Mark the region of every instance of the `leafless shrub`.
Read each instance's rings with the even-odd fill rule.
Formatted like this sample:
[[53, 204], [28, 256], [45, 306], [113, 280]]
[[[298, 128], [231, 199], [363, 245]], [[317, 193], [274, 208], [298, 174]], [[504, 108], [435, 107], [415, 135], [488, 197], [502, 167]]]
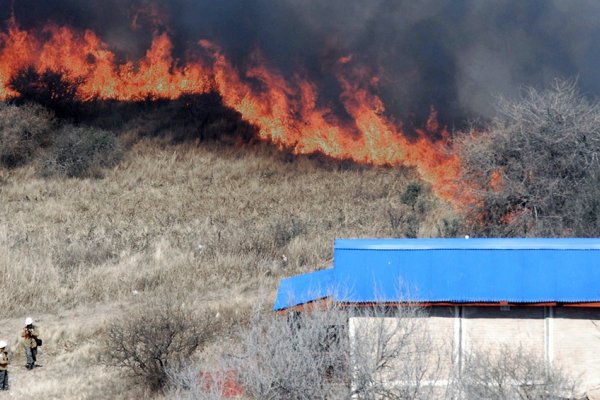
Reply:
[[[46, 176], [86, 177], [95, 176], [101, 176], [103, 168], [112, 167], [121, 159], [123, 154], [115, 135], [110, 132], [90, 127], [78, 126], [67, 124], [56, 128], [53, 114], [41, 106], [31, 103], [18, 106], [0, 103], [0, 165], [10, 168], [26, 164], [34, 159], [36, 155], [41, 153], [42, 174]], [[39, 150], [45, 148], [45, 153]]]
[[235, 366], [240, 382], [250, 396], [263, 399], [345, 399], [351, 396], [358, 399], [395, 398], [411, 399], [416, 398], [425, 398], [432, 388], [424, 383], [433, 371], [431, 362], [432, 347], [425, 332], [417, 328], [422, 321], [416, 308], [372, 309], [359, 310], [328, 305], [306, 308], [300, 312], [289, 312], [285, 316], [258, 313], [242, 335], [242, 353]]
[[289, 243], [293, 239], [298, 236], [306, 233], [306, 227], [303, 222], [293, 218], [290, 220], [282, 221], [278, 221], [272, 226], [273, 238], [276, 246], [281, 248]]
[[404, 190], [400, 195], [400, 199], [402, 203], [410, 206], [414, 210], [419, 209], [422, 211], [426, 211], [427, 206], [423, 199], [422, 195], [426, 190], [423, 183], [414, 181], [409, 183]]
[[557, 80], [550, 89], [540, 92], [530, 88], [519, 100], [500, 100], [498, 107], [498, 116], [492, 123], [488, 130], [470, 135], [464, 135], [457, 140], [457, 149], [464, 162], [464, 179], [472, 183], [476, 189], [473, 194], [476, 202], [468, 217], [473, 231], [484, 236], [597, 236], [600, 232], [600, 208], [597, 200], [597, 189], [600, 173], [600, 107], [598, 103], [589, 101], [578, 92], [575, 82]]
[[573, 398], [577, 382], [563, 370], [554, 366], [548, 368], [543, 358], [521, 347], [516, 348], [505, 346], [494, 352], [478, 350], [466, 355], [463, 368], [455, 383], [456, 393], [456, 398], [463, 399], [514, 400], [516, 399], [525, 400], [541, 399], [553, 400]]
[[42, 161], [44, 175], [49, 176], [55, 175], [69, 177], [97, 177], [102, 175], [101, 170], [116, 164], [122, 156], [120, 147], [114, 135], [107, 131], [89, 127], [64, 125], [58, 133], [51, 148], [46, 156]]
[[190, 360], [196, 350], [202, 348], [213, 336], [216, 331], [216, 321], [213, 312], [198, 313], [189, 309], [175, 297], [167, 297], [139, 304], [131, 313], [129, 317], [120, 319], [114, 322], [108, 327], [105, 337], [105, 362], [110, 365], [121, 367], [131, 376], [146, 383], [153, 390], [157, 390], [165, 386], [168, 381], [167, 370], [172, 369], [178, 369]]
[[400, 193], [398, 197], [399, 204], [390, 203], [385, 209], [385, 213], [389, 221], [390, 230], [392, 235], [396, 237], [414, 238], [418, 237], [420, 233], [421, 223], [433, 207], [433, 203], [431, 200], [432, 195], [430, 186], [420, 181], [412, 181], [407, 184]]
[[458, 217], [454, 217], [452, 218], [439, 218], [437, 225], [437, 230], [439, 234], [439, 237], [449, 238], [462, 236], [462, 231], [463, 233], [465, 227], [464, 220]]
[[9, 168], [18, 166], [29, 162], [40, 147], [48, 144], [49, 140], [49, 135], [54, 123], [52, 114], [41, 106], [30, 104], [19, 106], [0, 103], [0, 165]]

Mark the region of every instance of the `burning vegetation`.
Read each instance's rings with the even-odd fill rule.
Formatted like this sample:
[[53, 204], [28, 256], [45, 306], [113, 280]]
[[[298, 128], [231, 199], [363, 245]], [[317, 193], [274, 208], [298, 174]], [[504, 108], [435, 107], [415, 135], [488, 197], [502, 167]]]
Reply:
[[23, 97], [51, 106], [60, 116], [70, 116], [68, 105], [116, 101], [125, 102], [176, 100], [186, 97], [217, 93], [224, 107], [237, 111], [241, 118], [256, 129], [256, 137], [296, 154], [310, 154], [319, 153], [331, 158], [381, 166], [402, 166], [414, 168], [424, 180], [428, 182], [440, 196], [457, 203], [464, 201], [461, 191], [457, 190], [460, 165], [458, 158], [450, 153], [447, 143], [449, 132], [437, 120], [437, 113], [433, 108], [424, 126], [407, 134], [402, 125], [385, 115], [385, 104], [376, 94], [380, 79], [364, 67], [352, 65], [349, 58], [340, 59], [336, 68], [336, 77], [342, 89], [340, 99], [346, 115], [342, 119], [330, 107], [319, 105], [318, 85], [298, 75], [290, 81], [273, 69], [257, 54], [245, 70], [238, 71], [216, 45], [204, 40], [199, 41], [190, 61], [175, 59], [172, 54], [173, 47], [168, 34], [155, 34], [150, 47], [142, 59], [120, 63], [107, 44], [91, 31], [78, 32], [64, 26], [48, 25], [36, 32], [21, 29], [13, 18], [6, 32], [0, 33], [0, 97], [6, 100]]

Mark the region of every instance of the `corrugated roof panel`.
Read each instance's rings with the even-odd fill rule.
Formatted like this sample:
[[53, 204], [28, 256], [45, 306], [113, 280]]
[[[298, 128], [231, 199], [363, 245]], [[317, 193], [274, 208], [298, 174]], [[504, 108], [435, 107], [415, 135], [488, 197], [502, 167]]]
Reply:
[[333, 284], [332, 276], [334, 271], [331, 268], [310, 273], [287, 278], [281, 280], [275, 301], [274, 308], [276, 310], [292, 307], [296, 305], [307, 303], [311, 301], [327, 297], [332, 293], [331, 288]]
[[311, 273], [310, 284], [306, 283], [306, 277], [287, 278], [293, 280], [282, 280], [280, 288], [294, 294], [294, 298], [308, 301], [316, 299], [307, 294], [305, 289], [319, 287], [319, 298], [331, 296], [334, 300], [348, 302], [384, 302], [410, 301], [433, 302], [498, 302], [505, 301], [514, 303], [557, 302], [600, 302], [600, 239], [354, 239], [336, 240], [334, 252], [334, 268], [319, 278]]
[[493, 302], [500, 301], [523, 302], [553, 301], [568, 302], [600, 300], [600, 251], [576, 250], [452, 250], [375, 251], [337, 249], [334, 264], [336, 275], [346, 277], [348, 284], [355, 289], [340, 301], [425, 301], [430, 302], [451, 300], [456, 302], [483, 301]]

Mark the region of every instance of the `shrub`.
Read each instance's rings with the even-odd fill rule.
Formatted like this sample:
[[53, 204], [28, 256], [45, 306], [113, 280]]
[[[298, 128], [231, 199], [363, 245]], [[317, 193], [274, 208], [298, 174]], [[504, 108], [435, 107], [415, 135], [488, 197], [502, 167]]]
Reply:
[[40, 146], [47, 146], [49, 143], [49, 134], [54, 124], [53, 115], [41, 106], [33, 104], [27, 104], [19, 106], [0, 103], [0, 165], [8, 168], [12, 168], [25, 164], [30, 161], [37, 151]]
[[128, 316], [117, 320], [110, 324], [106, 332], [104, 340], [105, 350], [105, 363], [112, 366], [122, 367], [129, 376], [146, 384], [153, 390], [158, 390], [164, 387], [168, 381], [168, 371], [181, 369], [192, 357], [195, 351], [200, 349], [212, 338], [216, 331], [216, 318], [212, 312], [199, 313], [188, 309], [173, 296], [167, 296], [152, 301], [139, 304]]
[[456, 218], [441, 218], [440, 222], [437, 225], [437, 229], [439, 237], [448, 238], [459, 237], [464, 230], [464, 221], [460, 219]]
[[115, 165], [122, 158], [122, 151], [114, 135], [110, 132], [90, 127], [78, 127], [71, 125], [65, 125], [59, 131], [52, 146], [42, 162], [43, 174], [48, 177], [53, 175], [71, 177], [101, 177], [101, 170]]
[[77, 118], [80, 110], [80, 103], [77, 99], [77, 94], [78, 86], [84, 82], [81, 78], [73, 79], [69, 79], [64, 73], [47, 70], [43, 72], [38, 72], [34, 67], [30, 66], [22, 69], [16, 73], [9, 83], [10, 87], [21, 95], [17, 101], [22, 102], [33, 102], [38, 103], [54, 111], [58, 117], [65, 118]]
[[419, 181], [414, 181], [409, 183], [399, 195], [400, 205], [395, 205], [392, 203], [386, 208], [385, 212], [389, 221], [390, 230], [393, 235], [399, 237], [414, 238], [418, 237], [420, 226], [427, 214], [433, 206], [431, 199], [431, 188]]
[[414, 210], [418, 200], [422, 193], [424, 192], [422, 183], [418, 182], [410, 182], [406, 187], [404, 191], [400, 196], [401, 202], [409, 206]]
[[295, 238], [295, 237], [306, 234], [307, 230], [306, 228], [306, 224], [302, 221], [293, 218], [290, 220], [279, 220], [273, 224], [271, 228], [275, 245], [280, 248], [285, 246]]

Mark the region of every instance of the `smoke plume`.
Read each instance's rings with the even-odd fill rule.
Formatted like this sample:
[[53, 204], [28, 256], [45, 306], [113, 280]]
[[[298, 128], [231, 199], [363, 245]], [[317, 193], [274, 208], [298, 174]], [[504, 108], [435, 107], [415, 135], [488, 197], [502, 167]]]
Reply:
[[556, 77], [577, 77], [584, 93], [593, 96], [600, 94], [600, 24], [600, 3], [593, 0], [508, 0], [489, 2], [474, 0], [327, 0], [229, 0], [225, 1], [191, 0], [59, 0], [50, 2], [46, 0], [0, 0], [1, 19], [5, 25], [13, 12], [18, 24], [25, 29], [40, 28], [49, 22], [95, 32], [124, 60], [142, 57], [156, 33], [167, 32], [173, 40], [176, 56], [183, 58], [202, 38], [217, 44], [236, 67], [240, 68], [257, 55], [288, 78], [300, 73], [318, 85], [320, 102], [343, 115], [344, 111], [338, 104], [341, 88], [335, 72], [341, 58], [347, 57], [379, 77], [378, 88], [387, 115], [409, 124], [425, 121], [432, 105], [437, 110], [439, 120], [451, 127], [462, 124], [469, 117], [492, 116], [494, 95], [513, 95], [523, 86], [541, 87]]

